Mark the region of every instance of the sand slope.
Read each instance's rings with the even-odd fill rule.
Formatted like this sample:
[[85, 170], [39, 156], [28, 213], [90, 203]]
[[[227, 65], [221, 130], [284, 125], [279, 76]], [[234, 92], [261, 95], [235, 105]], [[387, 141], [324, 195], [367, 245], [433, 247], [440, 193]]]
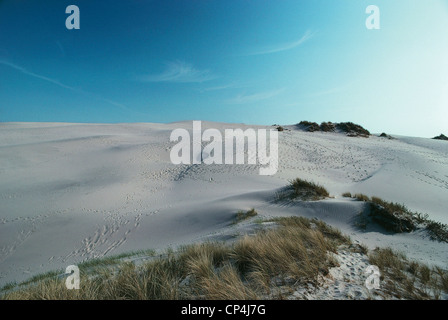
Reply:
[[[448, 142], [419, 138], [401, 137], [391, 140], [373, 136], [369, 138], [352, 138], [339, 134], [301, 131], [292, 126], [279, 134], [279, 170], [275, 176], [259, 176], [257, 165], [173, 165], [170, 161], [169, 152], [174, 143], [169, 141], [171, 131], [176, 128], [191, 129], [191, 121], [168, 124], [110, 124], [20, 123], [0, 123], [0, 285], [13, 281], [20, 281], [34, 274], [78, 263], [86, 259], [138, 249], [159, 249], [203, 239], [227, 239], [251, 229], [232, 224], [236, 211], [255, 207], [261, 217], [289, 215], [301, 215], [320, 218], [341, 229], [355, 239], [372, 247], [389, 245], [405, 252], [411, 257], [445, 266], [448, 262], [447, 244], [430, 241], [424, 233], [400, 235], [388, 234], [381, 230], [360, 231], [353, 224], [353, 219], [362, 209], [363, 203], [340, 197], [341, 193], [347, 191], [379, 196], [387, 200], [406, 204], [410, 209], [428, 213], [432, 219], [448, 224]], [[297, 176], [323, 184], [335, 198], [314, 202], [274, 203], [276, 191]], [[267, 127], [204, 122], [202, 128], [263, 128]]]

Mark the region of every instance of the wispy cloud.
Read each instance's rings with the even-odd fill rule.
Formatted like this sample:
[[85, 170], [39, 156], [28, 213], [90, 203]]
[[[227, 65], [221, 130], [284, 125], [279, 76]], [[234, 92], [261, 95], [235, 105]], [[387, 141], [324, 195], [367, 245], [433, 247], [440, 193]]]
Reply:
[[30, 71], [23, 67], [5, 60], [0, 60], [0, 64], [11, 68], [16, 70], [24, 74], [53, 84], [65, 89], [87, 96], [90, 96], [96, 99], [110, 104], [120, 108], [124, 110], [134, 112], [131, 109], [123, 104], [110, 100], [93, 93], [85, 91], [85, 90], [67, 85], [63, 83], [58, 80], [54, 79], [41, 75], [35, 73]]
[[139, 81], [152, 82], [165, 82], [188, 83], [198, 83], [212, 80], [217, 77], [209, 70], [198, 70], [191, 64], [180, 61], [168, 62], [166, 68], [162, 73], [158, 74], [146, 75], [138, 77]]
[[282, 89], [260, 92], [252, 94], [241, 94], [231, 99], [227, 100], [227, 103], [234, 104], [245, 104], [257, 102], [269, 99], [280, 94], [281, 93], [285, 90], [283, 87]]
[[293, 49], [301, 45], [312, 38], [315, 34], [316, 33], [309, 30], [307, 31], [306, 31], [304, 35], [297, 40], [292, 42], [284, 43], [268, 46], [269, 47], [258, 48], [253, 51], [246, 54], [247, 55], [259, 55], [270, 54], [284, 51]]
[[34, 73], [18, 65], [9, 62], [4, 60], [0, 60], [0, 64], [7, 66], [16, 70], [22, 73], [30, 76], [36, 78], [52, 83], [63, 88], [68, 89], [73, 91], [77, 91], [79, 92], [80, 90], [70, 86], [64, 84], [57, 80], [44, 76]]
[[232, 82], [224, 83], [220, 85], [205, 87], [198, 90], [201, 92], [208, 92], [225, 90], [230, 89], [238, 89], [250, 87], [254, 86], [254, 82], [253, 81], [249, 82], [233, 81]]
[[201, 92], [217, 91], [222, 90], [234, 88], [238, 87], [235, 85], [237, 84], [231, 83], [230, 84], [226, 84], [218, 86], [211, 87], [200, 89]]

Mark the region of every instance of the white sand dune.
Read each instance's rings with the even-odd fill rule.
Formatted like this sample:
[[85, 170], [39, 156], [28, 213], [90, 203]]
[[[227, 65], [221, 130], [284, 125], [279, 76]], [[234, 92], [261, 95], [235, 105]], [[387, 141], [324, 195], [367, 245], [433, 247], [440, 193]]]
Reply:
[[[78, 263], [87, 259], [142, 249], [161, 249], [204, 239], [227, 239], [251, 229], [247, 224], [236, 226], [232, 224], [237, 211], [255, 208], [261, 217], [296, 215], [319, 218], [339, 228], [353, 238], [373, 248], [377, 246], [390, 246], [406, 253], [409, 257], [446, 267], [448, 263], [447, 243], [432, 242], [424, 232], [395, 235], [374, 229], [358, 230], [352, 220], [362, 209], [364, 203], [340, 197], [342, 192], [362, 193], [405, 204], [412, 210], [428, 213], [432, 220], [448, 223], [448, 143], [444, 141], [398, 136], [391, 140], [372, 136], [368, 138], [351, 138], [337, 133], [303, 132], [290, 125], [287, 130], [279, 133], [279, 170], [275, 176], [259, 176], [257, 165], [173, 165], [170, 161], [170, 132], [176, 128], [192, 129], [189, 121], [167, 124], [77, 124], [55, 123], [0, 123], [0, 285], [13, 281], [21, 281], [35, 274]], [[297, 176], [323, 184], [335, 198], [314, 202], [273, 203], [276, 192]], [[203, 122], [203, 128], [268, 128], [260, 126]]]

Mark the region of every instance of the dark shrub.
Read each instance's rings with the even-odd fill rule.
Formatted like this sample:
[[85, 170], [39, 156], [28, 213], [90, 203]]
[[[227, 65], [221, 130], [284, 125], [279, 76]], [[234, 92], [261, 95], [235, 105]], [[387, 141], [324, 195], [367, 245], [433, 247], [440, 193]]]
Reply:
[[362, 126], [355, 124], [351, 122], [345, 122], [341, 123], [336, 123], [336, 128], [346, 133], [351, 136], [369, 136], [370, 132], [362, 127]]
[[393, 137], [383, 132], [384, 133], [381, 133], [380, 137], [390, 139], [395, 139]]
[[412, 220], [412, 216], [403, 214], [399, 211], [393, 211], [387, 208], [376, 203], [370, 203], [370, 215], [374, 221], [380, 225], [387, 230], [397, 233], [410, 232], [416, 230], [416, 227]]
[[331, 122], [322, 122], [320, 126], [320, 129], [325, 132], [334, 132], [336, 127], [336, 125]]
[[307, 131], [312, 132], [316, 131], [320, 131], [320, 127], [319, 126], [316, 122], [302, 121], [297, 125], [300, 127], [301, 127]]
[[431, 139], [444, 140], [448, 140], [448, 137], [443, 134], [442, 134], [438, 136]]

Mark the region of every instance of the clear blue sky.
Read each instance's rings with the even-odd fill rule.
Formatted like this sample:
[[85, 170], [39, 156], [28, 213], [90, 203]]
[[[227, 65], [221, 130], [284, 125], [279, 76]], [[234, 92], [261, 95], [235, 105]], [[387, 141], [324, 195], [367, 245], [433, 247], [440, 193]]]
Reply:
[[[302, 0], [153, 0], [100, 0], [71, 1], [0, 0], [0, 121], [103, 122], [170, 122], [191, 119], [256, 124], [293, 124], [303, 120], [317, 121], [351, 121], [361, 124], [371, 131], [417, 136], [432, 137], [448, 130], [448, 1], [444, 0]], [[374, 3], [380, 8], [381, 30], [369, 30], [365, 27], [366, 7]], [[80, 10], [80, 30], [66, 30], [66, 6], [76, 4]]]

